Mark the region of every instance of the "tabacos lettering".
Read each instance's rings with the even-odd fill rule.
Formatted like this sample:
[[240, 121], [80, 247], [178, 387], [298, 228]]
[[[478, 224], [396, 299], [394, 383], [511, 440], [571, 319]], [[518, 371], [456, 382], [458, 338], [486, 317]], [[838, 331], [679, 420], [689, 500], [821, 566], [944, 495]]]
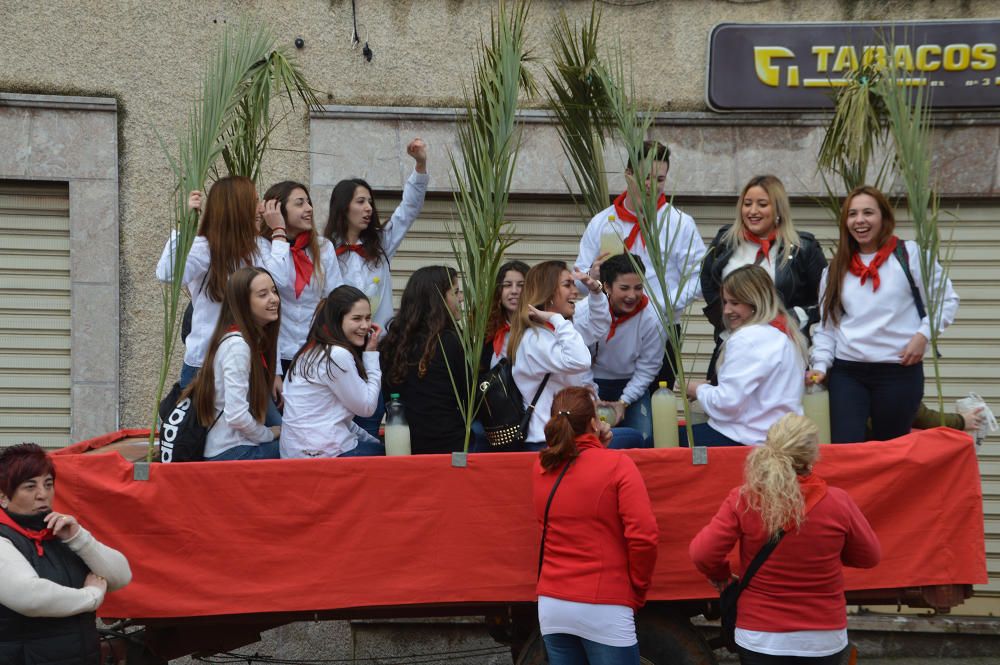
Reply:
[[876, 62], [881, 68], [893, 65], [899, 70], [911, 75], [900, 80], [905, 84], [916, 86], [939, 84], [923, 75], [936, 72], [967, 72], [977, 74], [976, 82], [987, 81], [983, 84], [1000, 86], [1000, 76], [995, 76], [998, 47], [996, 43], [952, 43], [948, 44], [903, 44], [894, 46], [876, 45], [863, 46], [826, 44], [811, 45], [808, 61], [817, 74], [827, 76], [801, 77], [799, 55], [788, 47], [777, 45], [754, 46], [754, 67], [758, 80], [769, 87], [808, 88], [832, 88], [846, 85], [844, 74]]

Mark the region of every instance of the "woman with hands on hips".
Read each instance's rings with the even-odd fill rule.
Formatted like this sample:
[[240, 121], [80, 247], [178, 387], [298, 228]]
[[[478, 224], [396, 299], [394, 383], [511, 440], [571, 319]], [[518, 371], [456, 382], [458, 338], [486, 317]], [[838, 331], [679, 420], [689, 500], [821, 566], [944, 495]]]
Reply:
[[95, 615], [107, 592], [122, 588], [132, 580], [129, 564], [121, 553], [101, 543], [71, 515], [53, 511], [56, 471], [50, 457], [36, 444], [27, 443], [0, 449], [0, 580], [0, 662], [17, 664], [56, 663], [63, 665], [92, 665], [101, 659]]

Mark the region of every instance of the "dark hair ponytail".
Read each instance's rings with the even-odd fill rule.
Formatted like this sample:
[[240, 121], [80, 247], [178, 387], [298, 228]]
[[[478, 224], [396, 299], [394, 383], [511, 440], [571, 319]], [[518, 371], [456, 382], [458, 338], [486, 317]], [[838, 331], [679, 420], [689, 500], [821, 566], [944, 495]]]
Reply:
[[589, 389], [581, 387], [568, 387], [557, 393], [553, 400], [550, 418], [544, 428], [547, 446], [540, 454], [540, 460], [544, 469], [551, 470], [580, 455], [575, 442], [576, 438], [591, 431], [591, 422], [596, 416], [593, 395]]

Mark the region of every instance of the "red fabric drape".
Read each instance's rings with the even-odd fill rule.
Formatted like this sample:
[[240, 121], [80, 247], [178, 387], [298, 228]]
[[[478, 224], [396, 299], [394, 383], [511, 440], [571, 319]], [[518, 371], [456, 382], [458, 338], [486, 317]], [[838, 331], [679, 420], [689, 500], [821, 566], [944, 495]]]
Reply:
[[[55, 456], [58, 472], [57, 509], [74, 515], [102, 541], [126, 553], [134, 576], [127, 588], [109, 595], [99, 611], [100, 616], [147, 618], [419, 604], [533, 600], [540, 529], [531, 505], [531, 470], [535, 455], [524, 453], [472, 454], [467, 468], [453, 468], [448, 456], [152, 464], [149, 481], [134, 481], [132, 465], [115, 453], [80, 455], [80, 445]], [[815, 471], [831, 485], [846, 489], [868, 517], [881, 541], [883, 561], [874, 570], [845, 570], [848, 590], [986, 582], [981, 485], [976, 457], [968, 436], [954, 430], [938, 429], [915, 433], [891, 442], [824, 446]], [[687, 449], [629, 451], [647, 483], [660, 530], [660, 553], [649, 600], [715, 598], [715, 591], [694, 568], [687, 555], [689, 541], [711, 518], [731, 488], [739, 484], [747, 448], [711, 448], [707, 465], [693, 466]]]

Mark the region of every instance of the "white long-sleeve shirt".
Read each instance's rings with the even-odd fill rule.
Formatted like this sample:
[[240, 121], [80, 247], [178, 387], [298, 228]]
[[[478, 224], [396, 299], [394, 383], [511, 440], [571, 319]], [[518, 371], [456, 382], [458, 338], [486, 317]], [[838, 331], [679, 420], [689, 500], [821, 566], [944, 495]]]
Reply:
[[[207, 290], [207, 275], [211, 260], [211, 253], [207, 239], [203, 236], [196, 236], [187, 257], [182, 283], [189, 292], [193, 306], [192, 327], [185, 343], [184, 361], [188, 366], [201, 368], [221, 311], [221, 303], [210, 299]], [[173, 280], [174, 251], [176, 246], [177, 232], [173, 231], [161, 254], [156, 270], [157, 280], [168, 283]], [[265, 267], [265, 259], [270, 252], [270, 244], [264, 237], [257, 237], [257, 251], [249, 265], [256, 267]]]
[[612, 338], [600, 340], [590, 346], [593, 359], [593, 376], [598, 379], [630, 379], [619, 398], [630, 404], [635, 403], [647, 390], [661, 368], [666, 337], [654, 308], [650, 303], [637, 315], [618, 325]]
[[553, 398], [562, 388], [592, 385], [591, 360], [588, 344], [607, 336], [611, 318], [607, 299], [604, 292], [589, 295], [585, 301], [577, 302], [573, 321], [568, 321], [556, 313], [550, 321], [555, 330], [543, 326], [526, 329], [516, 352], [516, 358], [512, 368], [512, 376], [522, 395], [524, 406], [528, 408], [546, 373], [551, 373], [549, 380], [541, 394], [529, 421], [526, 440], [530, 442], [544, 441], [544, 425], [550, 419]]
[[357, 370], [353, 356], [347, 349], [334, 345], [330, 350], [331, 363], [320, 359], [305, 376], [299, 369], [304, 367], [300, 358], [293, 373], [284, 383], [284, 410], [280, 441], [281, 457], [336, 457], [357, 447], [359, 430], [353, 422], [355, 416], [371, 416], [377, 407], [381, 386], [381, 372], [378, 352], [363, 352], [362, 359], [368, 380], [362, 379]]
[[[105, 593], [94, 587], [72, 588], [39, 577], [36, 571], [9, 539], [0, 537], [0, 596], [0, 605], [27, 617], [64, 617], [95, 611], [103, 601]], [[120, 552], [97, 541], [90, 532], [81, 526], [77, 535], [63, 542], [78, 555], [93, 573], [107, 579], [108, 591], [114, 591], [127, 585], [131, 580], [131, 571], [127, 560]]]
[[[679, 324], [681, 314], [691, 301], [701, 296], [699, 273], [706, 248], [692, 217], [667, 203], [659, 212], [661, 219], [661, 246], [667, 250], [665, 283], [670, 293], [675, 310], [675, 321]], [[612, 225], [621, 238], [626, 238], [634, 225], [617, 219], [614, 205], [597, 214], [589, 223], [580, 241], [579, 252], [574, 264], [577, 270], [587, 272], [599, 254], [601, 234], [608, 225]], [[643, 261], [649, 286], [648, 295], [663, 304], [664, 300], [657, 276], [646, 246], [638, 236], [630, 251]], [[669, 219], [663, 220], [669, 209]]]
[[[880, 287], [874, 292], [870, 278], [863, 286], [858, 277], [849, 273], [845, 275], [841, 290], [841, 299], [844, 309], [837, 326], [830, 321], [823, 322], [814, 330], [811, 369], [826, 373], [835, 358], [848, 361], [879, 363], [899, 363], [901, 354], [909, 341], [918, 331], [929, 341], [931, 336], [929, 315], [922, 318], [918, 314], [910, 286], [900, 262], [892, 255], [879, 267]], [[959, 305], [959, 297], [940, 265], [935, 263], [934, 278], [936, 283], [943, 284], [944, 295], [940, 308], [939, 334], [954, 321]], [[928, 299], [923, 286], [919, 247], [914, 241], [905, 241], [910, 270], [926, 308]], [[824, 270], [820, 284], [820, 303], [822, 308], [829, 270]], [[860, 256], [865, 265], [869, 265], [875, 253]]]
[[[281, 322], [278, 347], [279, 358], [290, 361], [305, 342], [318, 303], [333, 290], [345, 282], [332, 243], [324, 237], [317, 237], [323, 276], [322, 284], [318, 281], [316, 271], [309, 283], [296, 298], [295, 292], [296, 272], [289, 242], [278, 238], [270, 243], [270, 252], [264, 256], [265, 267], [272, 275], [281, 299]], [[315, 259], [307, 247], [306, 252], [315, 263]]]
[[261, 421], [257, 421], [251, 413], [248, 398], [250, 379], [251, 349], [239, 333], [222, 338], [214, 362], [215, 412], [221, 415], [206, 436], [205, 457], [214, 457], [231, 448], [243, 445], [255, 445], [275, 440], [273, 431]]
[[805, 361], [795, 343], [783, 332], [768, 324], [744, 325], [734, 331], [725, 343], [722, 360], [718, 369], [718, 385], [702, 384], [696, 391], [698, 401], [709, 418], [709, 425], [729, 438], [747, 445], [761, 445], [766, 439], [767, 431], [775, 422], [788, 413], [802, 414], [801, 402], [804, 391]]
[[382, 228], [382, 244], [385, 256], [380, 258], [378, 265], [374, 266], [354, 251], [345, 252], [338, 258], [344, 282], [356, 287], [368, 295], [373, 305], [373, 320], [384, 328], [393, 315], [392, 286], [389, 262], [396, 253], [406, 234], [421, 212], [429, 181], [429, 175], [413, 171], [404, 186], [401, 202], [389, 220]]

